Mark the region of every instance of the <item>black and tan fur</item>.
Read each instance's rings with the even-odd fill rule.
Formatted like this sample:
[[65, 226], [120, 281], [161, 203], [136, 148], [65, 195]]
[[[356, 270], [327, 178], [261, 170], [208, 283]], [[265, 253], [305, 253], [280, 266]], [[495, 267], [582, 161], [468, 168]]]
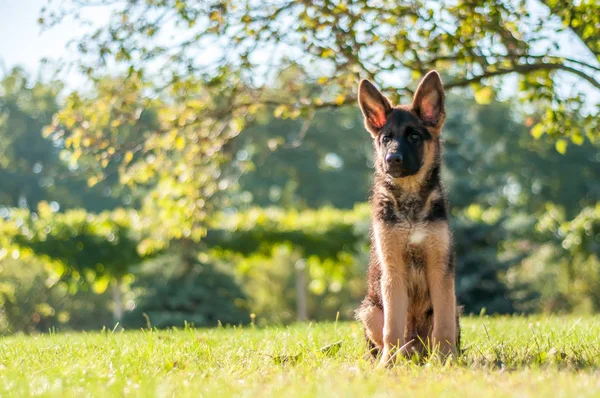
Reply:
[[448, 206], [446, 193], [440, 179], [441, 161], [441, 147], [440, 136], [445, 117], [444, 108], [444, 92], [439, 74], [433, 71], [426, 75], [414, 95], [412, 104], [395, 106], [367, 80], [360, 81], [358, 100], [365, 119], [365, 125], [373, 139], [375, 158], [375, 172], [371, 199], [372, 211], [371, 254], [368, 279], [368, 292], [357, 312], [357, 318], [362, 321], [367, 339], [374, 354], [381, 353], [381, 365], [390, 364], [396, 350], [407, 356], [417, 353], [423, 357], [433, 349], [445, 356], [456, 356], [460, 337], [455, 292], [454, 257], [448, 220]]

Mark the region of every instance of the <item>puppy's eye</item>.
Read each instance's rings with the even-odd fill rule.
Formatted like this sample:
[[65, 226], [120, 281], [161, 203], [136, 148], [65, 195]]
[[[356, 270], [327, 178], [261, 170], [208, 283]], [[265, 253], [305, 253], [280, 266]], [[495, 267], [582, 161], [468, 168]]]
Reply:
[[385, 135], [384, 137], [383, 135], [382, 142], [385, 144], [389, 143], [391, 141], [391, 137], [389, 135]]
[[421, 136], [419, 134], [415, 133], [411, 133], [408, 138], [409, 138], [410, 141], [415, 142], [419, 141], [421, 138]]

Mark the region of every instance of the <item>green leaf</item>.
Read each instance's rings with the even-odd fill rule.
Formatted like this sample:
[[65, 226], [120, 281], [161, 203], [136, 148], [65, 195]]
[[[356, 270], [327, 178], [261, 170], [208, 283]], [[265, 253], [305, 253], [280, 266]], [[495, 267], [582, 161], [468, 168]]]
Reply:
[[331, 49], [330, 48], [322, 51], [321, 56], [323, 58], [330, 58], [335, 56], [335, 52]]
[[494, 95], [493, 91], [490, 86], [485, 86], [475, 91], [474, 95], [475, 101], [479, 104], [483, 105], [487, 105], [491, 103]]
[[105, 292], [111, 280], [107, 277], [102, 277], [100, 278], [96, 278], [93, 283], [92, 286], [93, 291], [97, 294], [101, 294]]
[[555, 147], [556, 149], [559, 153], [564, 155], [566, 153], [567, 147], [567, 141], [563, 139], [558, 139], [556, 142]]
[[87, 181], [88, 186], [92, 187], [96, 185], [99, 181], [98, 177], [96, 176], [92, 176], [88, 178]]
[[127, 151], [124, 156], [124, 160], [125, 164], [130, 163], [133, 158], [133, 152], [131, 151]]
[[582, 134], [578, 131], [572, 135], [571, 139], [573, 143], [579, 146], [583, 145], [584, 141], [584, 138]]
[[543, 126], [541, 123], [537, 123], [531, 130], [531, 134], [535, 139], [539, 139], [542, 135], [544, 132]]

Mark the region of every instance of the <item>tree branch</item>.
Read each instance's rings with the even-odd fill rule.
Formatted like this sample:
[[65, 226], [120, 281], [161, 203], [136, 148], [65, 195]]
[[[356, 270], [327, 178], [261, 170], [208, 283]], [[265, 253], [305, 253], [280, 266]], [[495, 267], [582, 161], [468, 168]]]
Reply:
[[581, 71], [572, 67], [559, 63], [540, 63], [536, 64], [525, 64], [517, 65], [512, 68], [506, 69], [500, 69], [469, 78], [455, 81], [444, 85], [446, 89], [457, 87], [463, 87], [473, 83], [477, 83], [484, 79], [492, 77], [505, 75], [513, 73], [521, 73], [525, 74], [539, 70], [563, 70], [576, 75], [587, 81], [593, 86], [600, 89], [600, 82], [596, 80], [592, 77]]

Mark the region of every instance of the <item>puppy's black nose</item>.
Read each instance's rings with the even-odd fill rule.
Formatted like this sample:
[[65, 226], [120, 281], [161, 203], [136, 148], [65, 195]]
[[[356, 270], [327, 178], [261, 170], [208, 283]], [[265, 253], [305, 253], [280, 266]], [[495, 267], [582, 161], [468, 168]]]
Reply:
[[391, 153], [386, 156], [386, 162], [391, 166], [400, 165], [402, 162], [402, 155], [398, 153]]

